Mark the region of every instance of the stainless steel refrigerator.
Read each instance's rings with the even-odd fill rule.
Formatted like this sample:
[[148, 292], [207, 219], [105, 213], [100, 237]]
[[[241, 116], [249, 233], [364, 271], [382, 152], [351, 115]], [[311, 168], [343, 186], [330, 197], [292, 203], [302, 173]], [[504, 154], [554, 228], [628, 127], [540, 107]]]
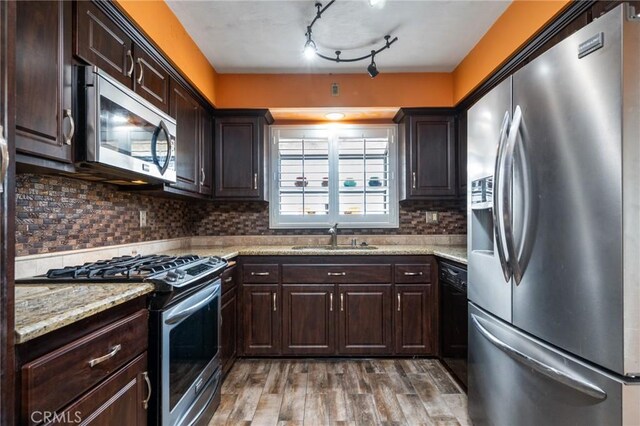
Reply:
[[625, 4], [591, 23], [522, 68], [476, 103], [468, 112], [468, 183], [469, 413], [474, 424], [517, 425], [640, 425], [640, 218], [640, 22]]

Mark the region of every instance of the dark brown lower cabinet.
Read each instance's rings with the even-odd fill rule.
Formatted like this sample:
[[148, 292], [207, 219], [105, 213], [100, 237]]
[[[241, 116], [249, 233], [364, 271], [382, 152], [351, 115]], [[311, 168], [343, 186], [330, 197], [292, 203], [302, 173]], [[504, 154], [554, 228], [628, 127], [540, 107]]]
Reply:
[[222, 370], [225, 375], [228, 373], [236, 357], [237, 353], [237, 289], [233, 288], [223, 295], [221, 303], [221, 316], [222, 320], [221, 327], [220, 343], [221, 347], [220, 351]]
[[147, 424], [147, 412], [144, 402], [149, 395], [145, 379], [147, 364], [147, 354], [146, 351], [94, 389], [86, 394], [57, 415], [56, 420], [45, 424], [76, 424], [81, 423], [96, 426], [126, 425], [135, 426], [142, 426]]
[[433, 299], [431, 285], [396, 285], [395, 290], [394, 310], [395, 342], [395, 354], [430, 355], [435, 353], [436, 344], [434, 334], [433, 306], [437, 306]]
[[244, 285], [242, 293], [243, 315], [243, 349], [244, 355], [280, 355], [281, 330], [280, 311], [280, 285]]
[[364, 285], [338, 285], [339, 299], [338, 348], [339, 354], [352, 355], [374, 355], [391, 354], [393, 349], [392, 334], [392, 284], [366, 284]]
[[311, 284], [309, 285], [282, 285], [282, 308], [283, 316], [282, 320], [283, 338], [282, 353], [294, 355], [332, 355], [335, 351], [335, 285]]

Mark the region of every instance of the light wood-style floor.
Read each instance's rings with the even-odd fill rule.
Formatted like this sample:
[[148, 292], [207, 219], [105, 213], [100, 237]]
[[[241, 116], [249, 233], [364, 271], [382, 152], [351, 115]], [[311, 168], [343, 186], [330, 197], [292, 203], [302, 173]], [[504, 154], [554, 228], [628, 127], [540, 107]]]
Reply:
[[221, 403], [209, 425], [377, 425], [470, 425], [467, 414], [467, 398], [438, 360], [424, 359], [306, 359], [302, 360], [238, 360], [230, 372], [222, 387]]

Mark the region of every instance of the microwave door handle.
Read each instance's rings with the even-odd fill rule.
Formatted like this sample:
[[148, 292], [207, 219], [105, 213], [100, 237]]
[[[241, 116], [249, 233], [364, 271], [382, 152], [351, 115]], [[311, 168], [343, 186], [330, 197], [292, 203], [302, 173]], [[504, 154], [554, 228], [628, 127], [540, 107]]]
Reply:
[[501, 177], [503, 160], [505, 152], [504, 147], [508, 132], [510, 117], [509, 111], [506, 111], [502, 123], [498, 143], [493, 182], [493, 214], [494, 230], [498, 255], [504, 277], [507, 282], [511, 279], [511, 270], [506, 255], [506, 249], [503, 237], [505, 234], [503, 219], [504, 221], [504, 215], [502, 214], [503, 208], [500, 202], [502, 190], [501, 192], [502, 179]]
[[501, 199], [503, 204], [505, 233], [508, 257], [512, 272], [516, 285], [519, 285], [522, 279], [523, 272], [519, 263], [515, 245], [515, 241], [513, 229], [513, 183], [514, 175], [513, 171], [515, 146], [522, 121], [522, 110], [518, 104], [515, 109], [513, 118], [505, 148], [504, 170], [506, 190], [501, 195]]
[[[165, 123], [161, 120], [153, 135], [151, 148], [153, 161], [159, 169], [162, 176], [166, 171], [169, 165], [173, 150], [172, 137]], [[162, 165], [161, 166], [160, 161], [157, 155], [157, 141], [161, 131], [164, 133], [167, 140], [168, 148], [167, 152], [167, 156]]]

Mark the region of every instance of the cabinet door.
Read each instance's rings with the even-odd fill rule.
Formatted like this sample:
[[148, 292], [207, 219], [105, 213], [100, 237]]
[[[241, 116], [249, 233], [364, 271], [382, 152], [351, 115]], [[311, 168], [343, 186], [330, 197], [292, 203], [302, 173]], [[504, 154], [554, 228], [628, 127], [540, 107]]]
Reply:
[[128, 87], [133, 87], [132, 78], [134, 70], [133, 45], [129, 37], [112, 21], [90, 1], [79, 1], [73, 2], [75, 6], [74, 45], [74, 54], [85, 61], [101, 69]]
[[457, 143], [457, 154], [458, 162], [457, 166], [458, 172], [458, 195], [461, 197], [466, 197], [467, 187], [467, 112], [465, 111], [460, 114], [458, 122]]
[[[93, 426], [129, 425], [134, 426], [142, 426], [147, 424], [147, 412], [144, 401], [149, 397], [152, 391], [148, 386], [145, 379], [147, 366], [147, 356], [145, 352], [113, 375], [94, 389], [81, 397], [67, 408], [60, 414], [69, 424], [78, 423], [89, 424]], [[50, 424], [60, 424], [56, 422]]]
[[330, 355], [335, 353], [335, 285], [285, 285], [282, 289], [282, 304], [283, 354], [298, 355]]
[[169, 113], [169, 98], [170, 88], [169, 75], [167, 71], [149, 55], [140, 48], [135, 46], [134, 88], [135, 92], [164, 112]]
[[339, 345], [338, 349], [340, 354], [359, 355], [388, 354], [392, 353], [392, 294], [391, 283], [382, 285], [339, 285]]
[[237, 348], [237, 290], [234, 288], [224, 295], [222, 299], [221, 312], [222, 321], [221, 325], [220, 346], [221, 362], [223, 373], [226, 374], [231, 367], [236, 356]]
[[193, 192], [197, 192], [199, 188], [200, 171], [198, 165], [199, 163], [198, 158], [200, 154], [200, 132], [199, 125], [201, 108], [195, 99], [181, 86], [176, 82], [171, 80], [171, 116], [177, 120], [176, 155], [176, 183], [171, 185], [177, 188]]
[[410, 188], [409, 192], [411, 197], [422, 198], [454, 197], [456, 193], [455, 147], [454, 116], [411, 116], [410, 121], [410, 133], [409, 137], [411, 161], [410, 175], [407, 177]]
[[16, 149], [21, 152], [68, 163], [72, 162], [71, 138], [72, 130], [72, 120], [77, 120], [77, 114], [72, 108], [71, 33], [70, 27], [71, 13], [71, 3], [62, 1], [58, 2], [46, 1], [19, 1], [17, 7], [15, 64], [16, 88]]
[[409, 355], [434, 355], [436, 346], [436, 339], [435, 328], [432, 320], [435, 306], [430, 285], [395, 285], [395, 301], [394, 317], [395, 333], [395, 353]]
[[248, 285], [243, 287], [242, 299], [243, 317], [243, 331], [244, 355], [276, 355], [280, 353], [280, 333], [281, 329], [280, 320], [280, 294], [278, 285]]
[[213, 172], [212, 168], [213, 160], [213, 121], [211, 115], [203, 109], [201, 111], [201, 143], [200, 148], [201, 152], [200, 159], [200, 184], [199, 193], [206, 195], [211, 195], [213, 189], [212, 185], [213, 179]]
[[262, 146], [262, 131], [260, 127], [260, 119], [253, 117], [227, 117], [216, 119], [215, 145], [215, 197], [228, 198], [259, 199], [262, 193], [260, 189], [262, 184], [261, 168]]

